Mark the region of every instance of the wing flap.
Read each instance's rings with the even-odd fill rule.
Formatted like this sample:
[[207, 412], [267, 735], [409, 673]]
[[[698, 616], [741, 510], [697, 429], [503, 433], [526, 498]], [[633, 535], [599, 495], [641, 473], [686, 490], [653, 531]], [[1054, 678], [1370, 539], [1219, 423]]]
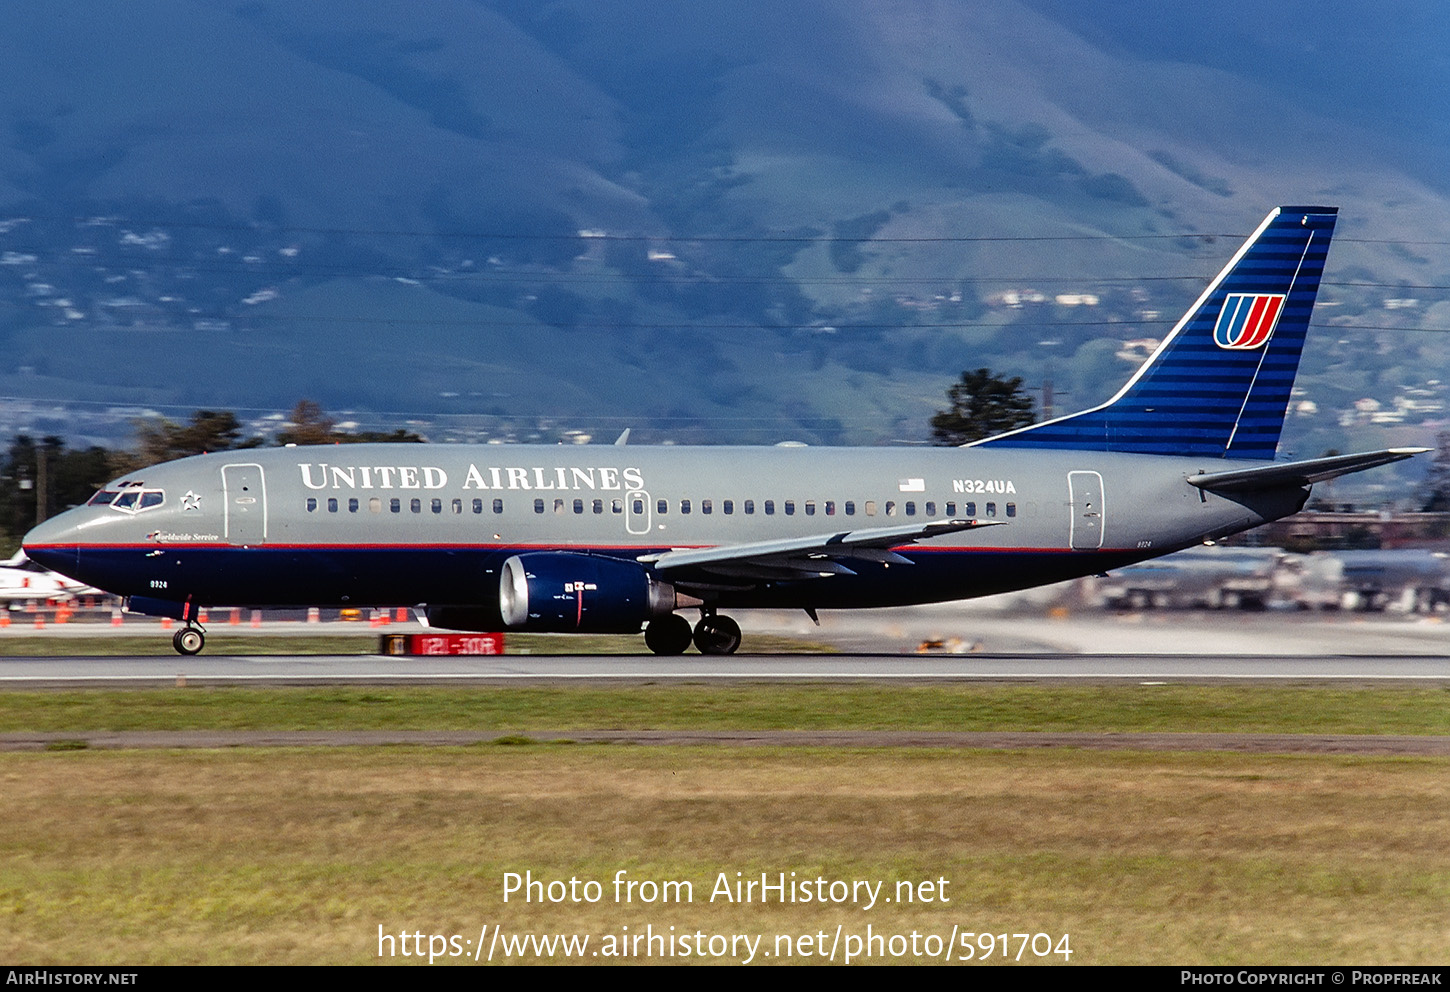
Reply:
[[926, 523], [848, 531], [790, 539], [696, 549], [683, 549], [641, 556], [638, 560], [661, 571], [696, 569], [715, 575], [758, 580], [804, 579], [856, 574], [850, 562], [872, 562], [888, 564], [911, 564], [910, 560], [895, 552], [892, 548], [943, 535], [1003, 524], [1007, 521], [968, 519], [954, 519]]

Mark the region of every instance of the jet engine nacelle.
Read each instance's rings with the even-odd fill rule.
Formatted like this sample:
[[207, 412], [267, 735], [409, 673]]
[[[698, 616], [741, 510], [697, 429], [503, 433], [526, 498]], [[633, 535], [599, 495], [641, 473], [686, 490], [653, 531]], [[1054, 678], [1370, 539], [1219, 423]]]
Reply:
[[679, 596], [672, 585], [654, 579], [644, 567], [634, 562], [583, 554], [544, 552], [513, 556], [506, 560], [501, 571], [499, 607], [504, 624], [510, 629], [531, 631], [615, 633], [636, 632], [650, 619], [672, 613], [677, 607], [700, 604], [697, 599]]

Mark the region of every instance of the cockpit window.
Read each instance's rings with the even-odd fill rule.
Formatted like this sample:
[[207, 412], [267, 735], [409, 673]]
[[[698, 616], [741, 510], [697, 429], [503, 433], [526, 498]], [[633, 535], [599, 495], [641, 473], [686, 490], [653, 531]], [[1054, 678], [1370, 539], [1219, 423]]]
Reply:
[[164, 503], [164, 491], [157, 489], [127, 488], [118, 493], [106, 491], [99, 492], [89, 501], [88, 505], [109, 505], [111, 509], [128, 513], [139, 513], [160, 506]]
[[[144, 482], [140, 480], [124, 480], [104, 487], [90, 498], [87, 503], [88, 506], [110, 505], [116, 506], [118, 496], [125, 494], [132, 497], [121, 508], [131, 511], [136, 505], [135, 494], [144, 490]], [[157, 497], [153, 502], [143, 502], [141, 508], [149, 508], [160, 503], [163, 497], [161, 490], [152, 490], [149, 492]]]

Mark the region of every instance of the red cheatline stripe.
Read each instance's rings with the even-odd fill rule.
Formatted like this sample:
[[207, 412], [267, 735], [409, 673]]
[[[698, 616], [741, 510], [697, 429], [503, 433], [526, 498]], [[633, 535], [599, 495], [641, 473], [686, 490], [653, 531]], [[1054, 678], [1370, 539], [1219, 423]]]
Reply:
[[[419, 551], [481, 551], [513, 553], [535, 551], [569, 553], [610, 552], [654, 553], [663, 550], [658, 546], [626, 545], [494, 544], [470, 544], [447, 542], [432, 544], [264, 544], [246, 548], [217, 542], [161, 545], [148, 543], [136, 544], [36, 545], [31, 548], [71, 552], [78, 551], [158, 550], [173, 551], [188, 551], [192, 550], [252, 552], [267, 551]], [[937, 554], [942, 553], [994, 554], [1083, 554], [1066, 548], [1048, 547], [953, 546], [917, 544], [903, 544], [892, 547], [895, 551]], [[670, 546], [667, 550], [688, 550], [715, 547], [708, 545], [692, 546]], [[1103, 547], [1094, 551], [1117, 552], [1137, 549]]]

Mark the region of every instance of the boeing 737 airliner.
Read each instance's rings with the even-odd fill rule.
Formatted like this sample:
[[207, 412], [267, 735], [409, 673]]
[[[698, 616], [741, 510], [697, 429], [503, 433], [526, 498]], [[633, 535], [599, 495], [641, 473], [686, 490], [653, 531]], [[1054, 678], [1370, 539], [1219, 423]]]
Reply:
[[[826, 610], [946, 601], [1014, 590], [1108, 570], [1251, 528], [1301, 509], [1314, 482], [1400, 460], [1425, 449], [1397, 449], [1284, 463], [1273, 461], [1337, 214], [1336, 208], [1285, 206], [1271, 212], [1122, 390], [1099, 407], [958, 448], [747, 448], [356, 445], [220, 452], [154, 466], [107, 485], [88, 502], [36, 527], [24, 540], [26, 555], [54, 570], [128, 598], [129, 610], [186, 621], [173, 638], [178, 652], [195, 654], [205, 641], [195, 617], [202, 606], [415, 606], [432, 626], [464, 630], [639, 633], [656, 653], [731, 653], [740, 643], [740, 627], [721, 610], [756, 607]], [[679, 611], [698, 610], [693, 627]]]

